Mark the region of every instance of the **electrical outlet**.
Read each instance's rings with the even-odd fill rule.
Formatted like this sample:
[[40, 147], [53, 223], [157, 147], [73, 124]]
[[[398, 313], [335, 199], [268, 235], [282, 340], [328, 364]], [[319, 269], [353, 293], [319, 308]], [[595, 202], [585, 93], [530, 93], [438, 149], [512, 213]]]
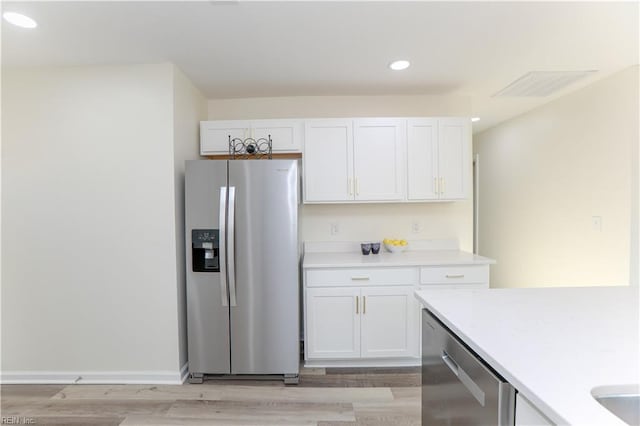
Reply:
[[602, 230], [602, 217], [600, 216], [592, 216], [592, 228], [594, 231], [601, 232]]
[[330, 231], [331, 235], [337, 235], [339, 232], [339, 226], [337, 222], [335, 222], [330, 224]]
[[420, 232], [420, 223], [418, 222], [413, 222], [411, 226], [412, 233], [416, 234]]

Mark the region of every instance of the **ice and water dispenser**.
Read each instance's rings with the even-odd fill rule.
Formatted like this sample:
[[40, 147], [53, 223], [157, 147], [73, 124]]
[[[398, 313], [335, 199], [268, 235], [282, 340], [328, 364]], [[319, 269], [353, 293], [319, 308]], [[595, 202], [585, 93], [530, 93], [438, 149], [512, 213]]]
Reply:
[[193, 230], [192, 231], [192, 268], [194, 272], [219, 272], [219, 229]]

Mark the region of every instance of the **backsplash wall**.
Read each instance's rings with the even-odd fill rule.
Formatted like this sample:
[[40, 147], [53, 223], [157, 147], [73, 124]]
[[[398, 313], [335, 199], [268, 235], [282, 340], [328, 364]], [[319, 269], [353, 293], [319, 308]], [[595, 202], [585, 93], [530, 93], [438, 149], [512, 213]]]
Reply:
[[[472, 202], [469, 200], [457, 202], [402, 204], [370, 204], [302, 205], [300, 212], [300, 221], [301, 237], [303, 241], [379, 241], [386, 237], [411, 240], [445, 238], [458, 238], [462, 250], [472, 251], [473, 244], [472, 235], [473, 226], [472, 219]], [[338, 231], [335, 235], [331, 233], [333, 223], [337, 225]], [[418, 233], [413, 230], [414, 224], [418, 224]]]

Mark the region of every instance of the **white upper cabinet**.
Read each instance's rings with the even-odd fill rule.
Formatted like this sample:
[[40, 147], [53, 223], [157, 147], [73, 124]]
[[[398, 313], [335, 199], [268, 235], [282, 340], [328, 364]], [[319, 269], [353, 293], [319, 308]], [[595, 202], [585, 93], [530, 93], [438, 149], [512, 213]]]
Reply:
[[267, 138], [271, 136], [273, 153], [294, 153], [303, 151], [303, 186], [305, 203], [340, 203], [449, 201], [467, 199], [470, 193], [471, 153], [471, 125], [469, 117], [448, 117], [444, 118], [355, 118], [333, 119], [290, 119], [201, 121], [201, 155], [229, 154], [229, 138]]
[[300, 152], [302, 147], [302, 142], [303, 120], [251, 120], [251, 131], [252, 137], [256, 139], [261, 138], [268, 138], [270, 134], [272, 141], [272, 152]]
[[404, 156], [406, 140], [406, 121], [398, 119], [329, 119], [307, 121], [305, 127], [304, 156], [304, 201], [312, 203], [337, 202], [400, 201], [404, 200]]
[[469, 184], [471, 164], [470, 158], [471, 140], [470, 120], [466, 118], [438, 118], [412, 119], [408, 121], [407, 140], [408, 149], [407, 174], [408, 200], [413, 201], [444, 200], [455, 200], [467, 198], [469, 193]]
[[229, 137], [244, 139], [249, 137], [250, 121], [243, 121], [233, 120], [231, 121], [200, 121], [200, 127], [201, 155], [226, 154], [229, 152]]
[[467, 198], [471, 167], [470, 152], [471, 139], [470, 122], [468, 118], [444, 118], [438, 120], [438, 157], [440, 180], [440, 198], [449, 200], [462, 199]]
[[404, 199], [404, 150], [406, 142], [406, 120], [392, 119], [359, 119], [354, 121], [354, 144], [353, 142], [355, 201], [400, 201]]
[[353, 180], [353, 129], [351, 120], [314, 120], [305, 122], [305, 133], [303, 163], [304, 179], [304, 200], [314, 202], [336, 202], [353, 200], [354, 195]]
[[407, 132], [408, 141], [407, 146], [407, 194], [408, 200], [431, 200], [438, 199], [438, 124], [437, 119], [413, 119], [408, 121]]
[[303, 120], [238, 120], [216, 121], [200, 121], [201, 155], [228, 154], [229, 137], [242, 139], [251, 138], [258, 139], [272, 137], [272, 152], [301, 152]]

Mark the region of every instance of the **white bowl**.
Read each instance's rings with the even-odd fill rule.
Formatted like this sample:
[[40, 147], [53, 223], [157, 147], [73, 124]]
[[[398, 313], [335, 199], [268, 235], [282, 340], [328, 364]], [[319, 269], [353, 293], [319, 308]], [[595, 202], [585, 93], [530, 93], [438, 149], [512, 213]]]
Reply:
[[388, 251], [392, 253], [399, 253], [405, 251], [408, 246], [408, 245], [401, 246], [397, 246], [388, 244], [385, 243], [384, 245], [387, 250]]

